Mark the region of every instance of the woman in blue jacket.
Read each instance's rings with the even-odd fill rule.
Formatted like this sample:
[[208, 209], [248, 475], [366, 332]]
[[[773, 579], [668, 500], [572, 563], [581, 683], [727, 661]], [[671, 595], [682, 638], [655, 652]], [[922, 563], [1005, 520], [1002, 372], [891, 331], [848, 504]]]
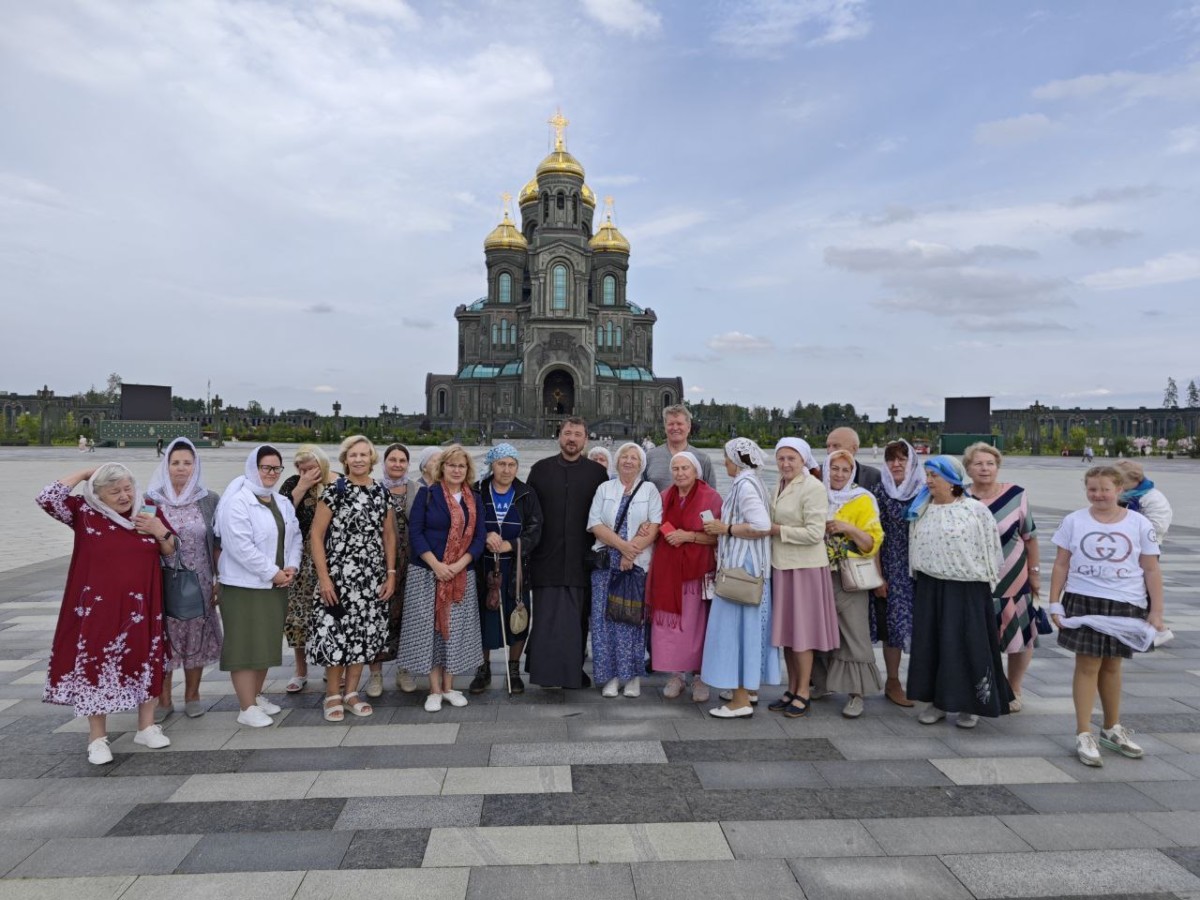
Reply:
[[425, 703], [426, 712], [440, 711], [443, 701], [457, 707], [468, 705], [466, 696], [453, 688], [453, 674], [471, 672], [483, 662], [476, 580], [471, 566], [484, 552], [486, 534], [484, 513], [480, 496], [469, 487], [477, 479], [471, 458], [460, 445], [451, 445], [441, 455], [434, 469], [434, 483], [419, 489], [410, 514], [409, 533], [411, 554], [405, 592], [398, 665], [415, 673], [429, 673], [430, 691]]

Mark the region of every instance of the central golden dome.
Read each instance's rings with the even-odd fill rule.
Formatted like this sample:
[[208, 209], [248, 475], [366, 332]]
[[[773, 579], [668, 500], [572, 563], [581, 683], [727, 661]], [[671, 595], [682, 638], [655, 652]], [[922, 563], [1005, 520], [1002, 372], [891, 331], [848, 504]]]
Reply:
[[577, 159], [565, 150], [565, 146], [561, 138], [556, 141], [555, 149], [538, 166], [536, 172], [538, 176], [550, 174], [565, 174], [575, 176], [582, 180], [584, 176], [584, 169]]
[[484, 242], [484, 251], [495, 250], [525, 250], [529, 247], [525, 238], [512, 222], [507, 211], [505, 211], [502, 222], [487, 235]]

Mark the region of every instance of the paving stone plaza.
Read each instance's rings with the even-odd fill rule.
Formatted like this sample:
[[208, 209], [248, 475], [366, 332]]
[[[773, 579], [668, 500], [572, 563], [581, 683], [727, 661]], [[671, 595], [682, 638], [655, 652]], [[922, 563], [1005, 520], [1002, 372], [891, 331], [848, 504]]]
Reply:
[[[290, 898], [550, 898], [640, 900], [727, 898], [940, 898], [1061, 897], [1200, 898], [1200, 509], [1200, 463], [1146, 459], [1148, 473], [1168, 495], [1177, 515], [1163, 553], [1167, 622], [1177, 636], [1171, 644], [1126, 662], [1122, 719], [1147, 751], [1142, 761], [1105, 753], [1103, 768], [1086, 768], [1075, 759], [1070, 656], [1044, 638], [1025, 682], [1023, 711], [966, 731], [950, 724], [920, 725], [916, 714], [872, 695], [860, 720], [843, 719], [837, 696], [818, 704], [807, 719], [786, 720], [765, 710], [780, 688], [765, 689], [759, 711], [749, 720], [716, 721], [686, 698], [662, 699], [663, 676], [650, 677], [639, 699], [602, 699], [597, 690], [504, 692], [502, 678], [465, 708], [425, 713], [422, 693], [397, 693], [389, 668], [374, 717], [330, 724], [321, 721], [319, 671], [299, 696], [283, 693], [291, 663], [270, 672], [266, 693], [285, 710], [270, 729], [239, 728], [229, 677], [213, 669], [201, 686], [207, 714], [194, 720], [175, 714], [163, 724], [172, 746], [154, 752], [133, 744], [134, 714], [109, 717], [114, 763], [97, 768], [85, 760], [86, 722], [40, 699], [70, 548], [70, 532], [33, 505], [35, 493], [54, 478], [114, 457], [132, 466], [143, 489], [155, 465], [154, 450], [101, 451], [87, 456], [63, 448], [0, 451], [0, 898], [205, 898], [271, 900]], [[1054, 557], [1050, 537], [1064, 512], [1085, 506], [1079, 459], [1006, 459], [1001, 478], [1027, 487], [1041, 535], [1044, 572]], [[207, 485], [219, 490], [242, 469], [246, 446], [202, 452]], [[521, 477], [553, 444], [523, 445]]]

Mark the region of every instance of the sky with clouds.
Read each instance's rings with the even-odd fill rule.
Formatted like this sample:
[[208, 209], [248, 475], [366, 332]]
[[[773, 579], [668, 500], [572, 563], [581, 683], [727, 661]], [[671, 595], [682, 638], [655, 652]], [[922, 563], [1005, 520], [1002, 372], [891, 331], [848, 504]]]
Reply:
[[691, 398], [772, 406], [846, 401], [880, 419], [888, 405], [940, 419], [944, 395], [992, 394], [994, 405], [1160, 405], [1165, 378], [1200, 379], [1195, 337], [1200, 331], [1200, 3], [887, 1], [881, 0], [147, 0], [9, 0], [0, 34], [0, 282], [4, 327], [0, 389], [26, 393], [46, 382], [63, 394], [102, 384], [114, 369], [130, 382], [171, 383], [182, 396], [204, 396], [207, 382], [230, 403], [325, 410], [337, 399], [348, 413], [424, 409], [424, 374], [455, 369], [455, 307], [484, 293], [483, 238], [499, 219], [502, 192], [517, 193], [551, 145], [547, 118], [560, 106], [571, 122], [566, 138], [598, 196], [614, 196], [617, 223], [632, 243], [629, 298], [656, 311], [655, 372], [682, 376]]

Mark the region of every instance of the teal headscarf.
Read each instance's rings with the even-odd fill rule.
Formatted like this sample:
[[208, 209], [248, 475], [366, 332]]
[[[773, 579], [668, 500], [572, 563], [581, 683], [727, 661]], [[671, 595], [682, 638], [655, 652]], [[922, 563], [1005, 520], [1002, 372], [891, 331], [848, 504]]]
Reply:
[[[946, 455], [938, 455], [924, 461], [924, 468], [932, 471], [947, 481], [954, 485], [962, 487], [967, 480], [967, 474], [961, 462], [957, 457]], [[923, 514], [931, 498], [930, 489], [926, 485], [921, 487], [909, 506], [905, 516], [908, 521], [915, 521]]]

